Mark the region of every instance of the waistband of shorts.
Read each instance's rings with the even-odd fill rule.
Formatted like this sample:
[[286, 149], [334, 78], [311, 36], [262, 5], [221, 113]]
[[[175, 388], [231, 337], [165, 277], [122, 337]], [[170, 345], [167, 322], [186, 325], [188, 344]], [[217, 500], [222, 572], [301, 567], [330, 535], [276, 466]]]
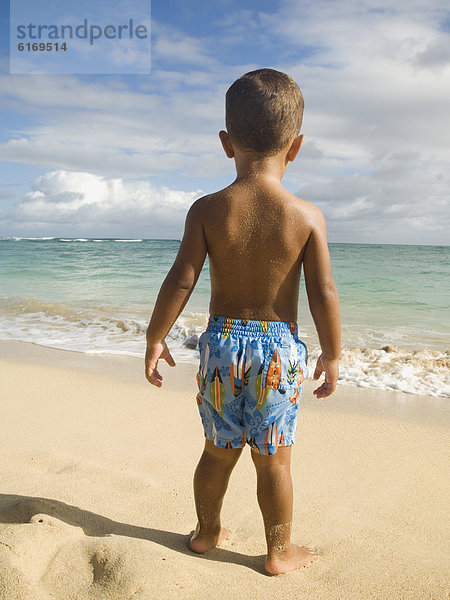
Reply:
[[247, 320], [223, 316], [210, 315], [208, 323], [207, 330], [211, 332], [216, 332], [226, 336], [236, 334], [241, 336], [262, 337], [280, 337], [287, 334], [291, 334], [298, 338], [298, 324], [294, 322], [254, 320]]

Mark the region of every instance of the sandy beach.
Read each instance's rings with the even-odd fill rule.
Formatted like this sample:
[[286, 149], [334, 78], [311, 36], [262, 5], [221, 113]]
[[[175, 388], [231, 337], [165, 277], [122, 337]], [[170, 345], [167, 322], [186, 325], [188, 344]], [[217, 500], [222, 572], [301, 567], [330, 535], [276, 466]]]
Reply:
[[203, 447], [203, 435], [195, 401], [195, 366], [162, 367], [165, 379], [162, 391], [152, 387], [143, 378], [143, 365], [140, 360], [124, 357], [89, 356], [16, 342], [1, 342], [0, 347], [1, 396], [0, 403], [0, 600], [141, 600], [165, 598], [233, 599], [366, 600], [448, 599], [448, 473], [448, 414], [445, 399], [340, 386], [333, 398], [317, 401], [312, 395], [313, 383], [307, 380], [302, 401], [292, 467], [295, 494], [293, 542], [316, 549], [320, 559], [298, 571], [275, 577], [266, 576], [263, 569], [265, 546], [262, 520], [256, 501], [256, 480], [249, 447], [243, 454], [231, 478], [223, 510], [223, 522], [233, 533], [220, 547], [198, 557], [186, 545], [196, 521], [192, 493], [192, 475]]

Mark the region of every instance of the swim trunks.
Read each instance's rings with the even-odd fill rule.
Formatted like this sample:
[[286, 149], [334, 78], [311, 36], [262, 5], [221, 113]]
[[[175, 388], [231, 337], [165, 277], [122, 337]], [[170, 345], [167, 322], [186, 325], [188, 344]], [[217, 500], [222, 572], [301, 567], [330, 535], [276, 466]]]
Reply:
[[206, 438], [221, 448], [243, 448], [247, 442], [255, 452], [262, 454], [275, 454], [279, 446], [288, 446], [295, 443], [299, 402], [303, 382], [307, 375], [307, 350], [305, 345], [298, 337], [298, 328], [295, 322], [262, 321], [246, 320], [210, 315], [207, 329], [199, 338], [200, 363], [197, 378], [198, 387], [197, 402]]

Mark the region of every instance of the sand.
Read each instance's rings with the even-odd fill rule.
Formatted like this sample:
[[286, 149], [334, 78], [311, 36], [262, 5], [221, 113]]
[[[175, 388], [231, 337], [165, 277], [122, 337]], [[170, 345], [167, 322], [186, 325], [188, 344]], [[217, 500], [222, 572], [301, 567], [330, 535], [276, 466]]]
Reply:
[[448, 414], [444, 400], [341, 386], [333, 397], [317, 402], [312, 395], [312, 382], [307, 382], [302, 402], [292, 467], [295, 495], [293, 541], [314, 548], [321, 557], [301, 570], [274, 577], [267, 576], [263, 569], [265, 546], [262, 521], [256, 501], [254, 468], [247, 447], [232, 476], [223, 511], [223, 522], [233, 533], [221, 546], [200, 557], [189, 551], [186, 543], [196, 523], [191, 478], [204, 444], [195, 399], [195, 367], [182, 365], [173, 370], [163, 369], [166, 378], [161, 391], [145, 382], [141, 361], [123, 357], [94, 357], [11, 342], [0, 343], [1, 396], [0, 401], [0, 600], [62, 600], [233, 599], [366, 600], [423, 599], [440, 600], [448, 597], [448, 469]]

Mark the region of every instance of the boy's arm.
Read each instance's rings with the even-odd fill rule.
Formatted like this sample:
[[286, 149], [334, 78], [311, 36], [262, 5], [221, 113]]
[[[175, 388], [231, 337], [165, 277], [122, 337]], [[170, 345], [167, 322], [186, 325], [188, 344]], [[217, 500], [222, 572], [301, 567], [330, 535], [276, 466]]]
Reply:
[[340, 331], [340, 312], [338, 296], [331, 270], [331, 265], [327, 242], [325, 220], [320, 210], [314, 207], [315, 213], [311, 232], [304, 250], [303, 264], [307, 294], [310, 309], [317, 331], [322, 352], [317, 362], [314, 374], [314, 379], [319, 379], [321, 373], [325, 371], [325, 382], [313, 392], [318, 398], [327, 397], [335, 391], [337, 381], [340, 351], [341, 346]]
[[194, 288], [206, 258], [207, 248], [202, 222], [199, 201], [196, 201], [191, 207], [187, 214], [183, 238], [176, 258], [160, 289], [147, 331], [147, 344], [145, 360], [145, 374], [148, 381], [158, 387], [162, 386], [162, 377], [157, 368], [159, 358], [165, 359], [170, 366], [175, 366], [175, 362], [166, 345], [165, 338], [186, 304]]

